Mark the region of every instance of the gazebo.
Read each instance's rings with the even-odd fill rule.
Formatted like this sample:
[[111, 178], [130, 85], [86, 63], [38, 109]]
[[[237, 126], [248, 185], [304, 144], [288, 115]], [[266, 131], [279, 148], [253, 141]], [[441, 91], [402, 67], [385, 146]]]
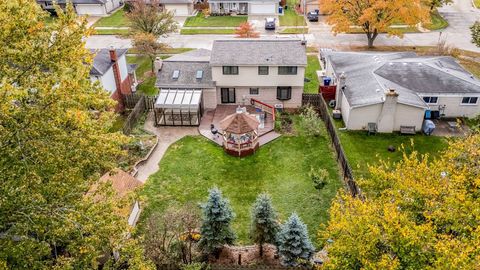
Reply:
[[231, 155], [241, 157], [253, 154], [259, 148], [258, 137], [258, 128], [261, 122], [255, 117], [257, 116], [248, 113], [245, 108], [237, 108], [236, 113], [229, 115], [219, 122], [223, 135], [223, 147], [226, 152]]

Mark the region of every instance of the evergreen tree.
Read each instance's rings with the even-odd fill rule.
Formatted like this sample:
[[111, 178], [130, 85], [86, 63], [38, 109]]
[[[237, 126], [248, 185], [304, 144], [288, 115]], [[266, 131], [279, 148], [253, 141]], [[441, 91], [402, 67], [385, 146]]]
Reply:
[[221, 247], [226, 244], [233, 244], [236, 237], [230, 225], [235, 216], [230, 206], [228, 199], [223, 198], [220, 190], [215, 187], [209, 191], [209, 196], [207, 202], [201, 206], [203, 211], [201, 230], [201, 237], [199, 244], [200, 249], [206, 254], [213, 254], [218, 256]]
[[277, 221], [277, 214], [275, 210], [272, 205], [271, 199], [269, 195], [265, 193], [261, 193], [257, 198], [253, 206], [252, 211], [251, 237], [255, 243], [259, 244], [259, 251], [260, 257], [263, 257], [263, 244], [268, 243], [275, 244], [276, 236], [279, 228]]
[[306, 226], [301, 220], [296, 213], [293, 213], [285, 224], [283, 224], [280, 231], [278, 235], [278, 252], [281, 258], [282, 264], [286, 266], [298, 266], [298, 259], [310, 260], [314, 252], [314, 248], [308, 236], [308, 231]]

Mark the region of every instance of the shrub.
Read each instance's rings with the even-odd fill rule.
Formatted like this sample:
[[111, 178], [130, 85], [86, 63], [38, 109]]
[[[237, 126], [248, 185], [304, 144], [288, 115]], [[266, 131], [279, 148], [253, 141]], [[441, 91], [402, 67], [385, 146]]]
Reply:
[[276, 235], [278, 231], [277, 214], [275, 210], [272, 205], [271, 199], [269, 195], [265, 193], [261, 193], [257, 198], [252, 208], [252, 216], [251, 233], [251, 237], [254, 242], [259, 245], [259, 253], [260, 257], [263, 257], [263, 245], [266, 243], [275, 244]]
[[311, 136], [318, 136], [322, 135], [322, 121], [317, 113], [312, 106], [308, 106], [303, 109], [303, 111], [300, 116], [302, 128], [306, 135]]
[[311, 168], [310, 172], [308, 174], [314, 184], [315, 189], [320, 190], [328, 183], [328, 179], [329, 175], [328, 171], [324, 169], [319, 169]]
[[298, 266], [301, 260], [309, 261], [312, 257], [314, 252], [314, 248], [310, 240], [308, 235], [308, 231], [306, 226], [301, 220], [295, 212], [289, 218], [287, 222], [283, 225], [278, 235], [278, 252], [281, 258], [281, 263], [286, 266]]

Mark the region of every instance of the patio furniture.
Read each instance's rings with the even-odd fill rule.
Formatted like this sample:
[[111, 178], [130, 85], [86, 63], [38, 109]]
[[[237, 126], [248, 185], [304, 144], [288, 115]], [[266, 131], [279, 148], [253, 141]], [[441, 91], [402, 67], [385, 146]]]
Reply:
[[457, 122], [449, 121], [447, 123], [449, 129], [453, 132], [457, 131], [458, 125], [457, 127]]
[[259, 148], [258, 137], [258, 129], [260, 122], [255, 115], [252, 115], [246, 112], [245, 108], [237, 108], [236, 113], [227, 116], [219, 123], [222, 131], [224, 140], [223, 145], [225, 152], [231, 155], [241, 157], [253, 154]]
[[367, 124], [368, 130], [367, 134], [370, 135], [375, 135], [377, 132], [377, 124], [372, 122]]
[[416, 133], [416, 127], [414, 126], [400, 126], [400, 133], [402, 134], [406, 134], [415, 135]]

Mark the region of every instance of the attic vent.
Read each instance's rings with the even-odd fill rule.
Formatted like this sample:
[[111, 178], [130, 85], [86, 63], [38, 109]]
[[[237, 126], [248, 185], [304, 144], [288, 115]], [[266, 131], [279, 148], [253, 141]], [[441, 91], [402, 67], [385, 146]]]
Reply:
[[178, 70], [174, 70], [172, 77], [172, 79], [178, 79], [179, 77], [179, 75], [180, 71]]
[[197, 70], [196, 75], [196, 79], [202, 79], [203, 75], [203, 71], [201, 70]]

